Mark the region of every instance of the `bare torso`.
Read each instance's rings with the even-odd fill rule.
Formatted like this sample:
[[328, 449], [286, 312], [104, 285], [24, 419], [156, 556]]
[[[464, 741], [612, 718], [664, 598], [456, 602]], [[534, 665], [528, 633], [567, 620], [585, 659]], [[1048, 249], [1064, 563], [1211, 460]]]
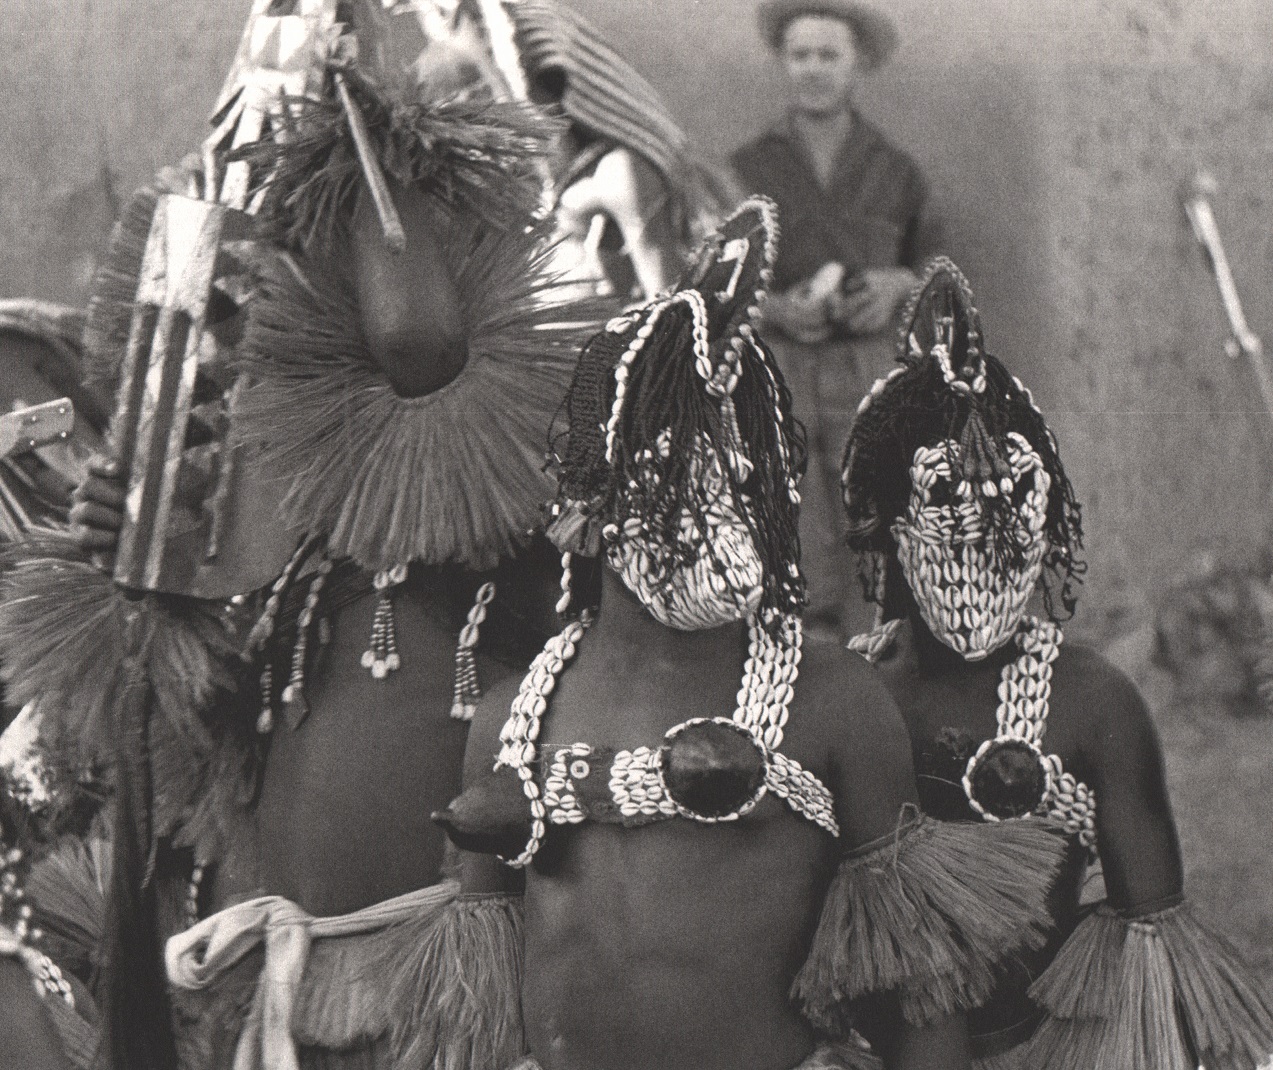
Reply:
[[359, 663], [371, 634], [376, 595], [367, 594], [333, 613], [331, 641], [307, 676], [308, 718], [294, 731], [279, 720], [264, 766], [257, 818], [263, 892], [284, 895], [318, 916], [345, 913], [436, 882], [441, 875], [446, 837], [429, 818], [459, 792], [469, 723], [451, 717], [457, 636], [480, 581], [493, 578], [498, 595], [482, 628], [477, 660], [480, 685], [486, 690], [517, 679], [550, 624], [557, 585], [556, 557], [538, 544], [491, 574], [415, 569], [393, 596], [400, 669], [378, 681]]
[[[552, 837], [527, 877], [526, 972], [523, 1000], [530, 1047], [549, 1070], [579, 1070], [600, 1065], [612, 1070], [643, 1067], [778, 1070], [796, 1065], [813, 1047], [810, 1032], [786, 996], [809, 945], [836, 855], [833, 839], [771, 796], [740, 821], [705, 826], [681, 818], [637, 829], [592, 823]], [[745, 655], [740, 646], [732, 672], [709, 680], [691, 672], [662, 672], [654, 658], [636, 682], [611, 673], [603, 652], [586, 639], [577, 661], [563, 676], [547, 726], [548, 745], [581, 741], [627, 748], [656, 743], [671, 726], [693, 716], [730, 716]], [[798, 694], [783, 751], [826, 778], [826, 755], [800, 723], [806, 712]], [[614, 685], [628, 683], [626, 702]]]
[[[411, 588], [396, 595], [394, 609], [402, 668], [379, 681], [359, 664], [371, 633], [376, 596], [369, 594], [332, 615], [332, 641], [306, 683], [310, 714], [295, 731], [280, 722], [273, 735], [264, 769], [258, 820], [262, 880], [265, 893], [283, 895], [315, 914], [340, 914], [436, 882], [442, 862], [443, 840], [428, 815], [458, 790], [468, 724], [450, 717], [456, 633], [423, 591]], [[512, 670], [484, 658], [479, 667], [490, 682]]]
[[[1065, 642], [1054, 665], [1043, 753], [1060, 756], [1063, 768], [1096, 792], [1100, 858], [1110, 903], [1122, 910], [1179, 893], [1182, 883], [1180, 855], [1163, 779], [1161, 753], [1147, 713], [1132, 684], [1093, 650]], [[1002, 668], [1019, 653], [1011, 642], [978, 663], [967, 663], [937, 642], [920, 622], [908, 622], [878, 665], [910, 731], [923, 805], [934, 816], [949, 820], [978, 820], [967, 801], [951, 749], [973, 750], [996, 734], [997, 689]], [[1080, 920], [1080, 900], [1088, 853], [1074, 840], [1067, 864], [1050, 891], [1055, 926], [1044, 948], [1022, 955], [1011, 965], [991, 1002], [969, 1014], [970, 1033], [983, 1042], [1010, 1047], [1030, 1036], [1037, 1013], [1026, 993]]]
[[[843, 850], [895, 827], [899, 807], [914, 793], [904, 733], [880, 685], [865, 665], [830, 648], [806, 648], [781, 752], [815, 773], [834, 792], [843, 836], [834, 838], [770, 795], [741, 820], [705, 825], [680, 817], [633, 829], [604, 823], [552, 829], [526, 876], [526, 939], [523, 1007], [530, 1050], [547, 1070], [645, 1070], [790, 1070], [811, 1052], [816, 1041], [789, 994], [817, 926], [826, 889]], [[623, 747], [658, 745], [667, 729], [691, 717], [730, 717], [735, 708], [747, 645], [741, 624], [706, 632], [674, 632], [651, 621], [628, 630], [643, 612], [606, 574], [611, 627], [604, 612], [557, 683], [541, 739], [548, 746], [578, 742]], [[479, 747], [497, 735], [519, 681], [511, 681], [491, 694], [479, 716]], [[485, 763], [470, 750], [469, 771], [478, 774]]]

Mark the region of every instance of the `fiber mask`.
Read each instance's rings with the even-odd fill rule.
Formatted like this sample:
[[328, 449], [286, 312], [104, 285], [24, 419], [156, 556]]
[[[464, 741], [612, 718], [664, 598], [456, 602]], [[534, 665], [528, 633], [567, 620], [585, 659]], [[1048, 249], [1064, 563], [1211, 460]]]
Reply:
[[[680, 510], [675, 530], [653, 533], [646, 522], [632, 517], [612, 533], [617, 536], [607, 551], [607, 561], [631, 591], [660, 623], [679, 630], [710, 629], [748, 618], [758, 610], [764, 591], [764, 567], [748, 528], [739, 515], [732, 490], [714, 448], [705, 438], [691, 464], [692, 475], [702, 494], [698, 518], [688, 506]], [[645, 478], [657, 480], [657, 471], [645, 468]]]
[[[1014, 636], [1042, 570], [1048, 543], [1044, 532], [1051, 481], [1038, 454], [1022, 435], [1011, 431], [1007, 436], [1006, 458], [1012, 474], [995, 483], [988, 480], [979, 487], [964, 477], [960, 444], [950, 439], [916, 450], [910, 471], [912, 489], [906, 512], [892, 526], [901, 568], [927, 626], [945, 644], [969, 661], [981, 660]], [[994, 545], [994, 534], [984, 524], [988, 498], [1009, 496], [1017, 522], [1011, 531], [1022, 552], [1014, 565]]]
[[699, 630], [758, 617], [768, 630], [803, 604], [796, 526], [804, 448], [802, 431], [790, 415], [790, 398], [773, 357], [754, 328], [776, 256], [776, 211], [772, 203], [757, 197], [743, 203], [689, 263], [673, 291], [610, 321], [584, 348], [564, 408], [568, 428], [562, 451], [552, 439], [561, 490], [549, 509], [548, 537], [563, 551], [561, 614], [570, 607], [576, 554], [608, 564], [661, 624], [681, 630]]

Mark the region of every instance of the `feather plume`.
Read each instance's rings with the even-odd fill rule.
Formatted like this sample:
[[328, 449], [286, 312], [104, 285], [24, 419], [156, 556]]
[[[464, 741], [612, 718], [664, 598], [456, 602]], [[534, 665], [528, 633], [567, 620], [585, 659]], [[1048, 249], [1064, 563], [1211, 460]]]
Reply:
[[985, 1002], [997, 981], [997, 964], [1022, 949], [1041, 946], [1051, 922], [1046, 894], [1061, 867], [1065, 841], [1044, 825], [1034, 822], [958, 823], [919, 818], [880, 846], [844, 860], [829, 889], [811, 952], [792, 989], [813, 1024], [833, 1034], [844, 1027], [846, 1003], [869, 992], [901, 988], [903, 1011], [909, 1021], [921, 1024]]
[[1031, 1043], [1032, 1064], [1061, 1070], [1194, 1070], [1199, 1063], [1211, 1070], [1256, 1070], [1273, 1052], [1273, 1006], [1233, 947], [1197, 918], [1188, 902], [1140, 919], [1126, 919], [1102, 906], [1080, 924], [1042, 977], [1031, 987], [1031, 995], [1048, 1014]]
[[458, 377], [441, 389], [419, 398], [401, 398], [373, 362], [360, 333], [351, 289], [330, 268], [281, 256], [265, 259], [240, 353], [254, 386], [243, 395], [238, 428], [256, 452], [254, 464], [279, 481], [280, 509], [286, 523], [327, 538], [328, 552], [375, 572], [411, 560], [487, 569], [525, 543], [554, 487], [543, 471], [548, 426], [569, 384], [581, 332], [570, 324], [592, 319], [592, 306], [554, 304], [555, 285], [547, 276], [548, 249], [542, 232], [485, 228], [473, 219], [452, 218], [442, 239], [470, 331], [468, 361]]
[[[540, 198], [540, 176], [533, 161], [547, 157], [561, 131], [561, 124], [534, 105], [516, 102], [494, 102], [462, 97], [426, 102], [400, 102], [352, 68], [342, 74], [363, 117], [377, 158], [387, 176], [406, 186], [425, 189], [449, 207], [477, 214], [489, 221], [513, 225], [532, 216]], [[346, 114], [334, 93], [326, 92], [322, 99], [294, 98], [287, 100], [279, 125], [262, 139], [235, 151], [230, 158], [248, 161], [254, 173], [266, 175], [260, 218], [280, 231], [286, 245], [306, 250], [315, 240], [328, 240], [351, 211], [364, 185], [362, 169]]]
[[46, 932], [46, 939], [58, 942], [54, 958], [78, 975], [89, 976], [97, 964], [104, 933], [107, 890], [111, 879], [111, 853], [109, 844], [97, 834], [86, 841], [68, 836], [52, 851], [33, 865], [26, 879], [26, 892], [40, 926]]

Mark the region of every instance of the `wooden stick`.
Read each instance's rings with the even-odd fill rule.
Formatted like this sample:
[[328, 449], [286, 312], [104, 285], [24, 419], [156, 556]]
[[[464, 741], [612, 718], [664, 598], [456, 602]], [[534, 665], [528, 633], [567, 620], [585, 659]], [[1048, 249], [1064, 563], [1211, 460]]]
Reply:
[[405, 232], [370, 140], [363, 116], [352, 98], [343, 75], [339, 72], [334, 73], [335, 82], [342, 105], [349, 123], [362, 169], [370, 190], [380, 221], [387, 246], [394, 253], [401, 253], [406, 247]]
[[1232, 336], [1226, 345], [1231, 357], [1246, 356], [1257, 378], [1266, 410], [1273, 416], [1273, 378], [1264, 357], [1263, 342], [1250, 327], [1246, 319], [1229, 262], [1221, 238], [1210, 200], [1217, 187], [1214, 177], [1205, 172], [1199, 172], [1192, 181], [1186, 193], [1183, 206], [1196, 238], [1206, 253], [1229, 324]]

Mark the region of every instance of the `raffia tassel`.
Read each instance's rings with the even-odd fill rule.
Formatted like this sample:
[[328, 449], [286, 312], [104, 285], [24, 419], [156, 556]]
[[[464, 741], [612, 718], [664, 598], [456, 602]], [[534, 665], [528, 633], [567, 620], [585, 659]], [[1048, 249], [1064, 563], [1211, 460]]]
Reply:
[[1062, 865], [1065, 840], [1052, 829], [1038, 822], [964, 823], [940, 822], [922, 816], [902, 826], [896, 834], [845, 859], [831, 885], [809, 956], [791, 991], [815, 1026], [831, 1031], [843, 1025], [845, 1004], [867, 993], [901, 987], [904, 1015], [918, 1025], [980, 1004], [994, 991], [998, 964], [1023, 949], [1041, 946], [1051, 922], [1046, 895]]
[[520, 998], [522, 967], [522, 903], [520, 897], [497, 895], [462, 895], [449, 904], [404, 960], [390, 973], [390, 1019], [397, 1066], [449, 1070], [511, 1066], [525, 1053]]
[[72, 760], [110, 759], [117, 744], [112, 721], [114, 705], [124, 684], [129, 621], [135, 619], [139, 644], [137, 666], [152, 691], [160, 712], [173, 729], [173, 737], [192, 760], [199, 760], [211, 751], [211, 735], [201, 716], [219, 690], [233, 688], [235, 681], [229, 669], [237, 654], [217, 609], [151, 595], [131, 600], [68, 539], [60, 535], [33, 539], [7, 548], [0, 565], [0, 657], [7, 701], [17, 706], [40, 699], [46, 741], [71, 754]]
[[476, 702], [482, 695], [478, 677], [475, 653], [480, 637], [480, 627], [487, 617], [488, 608], [496, 593], [495, 585], [489, 581], [478, 588], [474, 604], [469, 612], [466, 624], [462, 629], [456, 646], [455, 663], [454, 696], [450, 717], [465, 721], [471, 721], [476, 711]]
[[1194, 1070], [1200, 1062], [1208, 1070], [1252, 1070], [1266, 1063], [1273, 1050], [1273, 1013], [1269, 1001], [1233, 947], [1197, 919], [1188, 902], [1138, 920], [1126, 920], [1104, 906], [1081, 923], [1043, 976], [1031, 987], [1031, 995], [1048, 1013], [1031, 1043], [1032, 1064], [1055, 1070]]
[[83, 841], [75, 837], [65, 837], [53, 851], [33, 864], [25, 882], [25, 890], [39, 925], [45, 930], [47, 942], [44, 948], [64, 966], [74, 969], [81, 964], [88, 968], [96, 964], [106, 921], [106, 896], [111, 880], [112, 857], [109, 843], [97, 835]]

